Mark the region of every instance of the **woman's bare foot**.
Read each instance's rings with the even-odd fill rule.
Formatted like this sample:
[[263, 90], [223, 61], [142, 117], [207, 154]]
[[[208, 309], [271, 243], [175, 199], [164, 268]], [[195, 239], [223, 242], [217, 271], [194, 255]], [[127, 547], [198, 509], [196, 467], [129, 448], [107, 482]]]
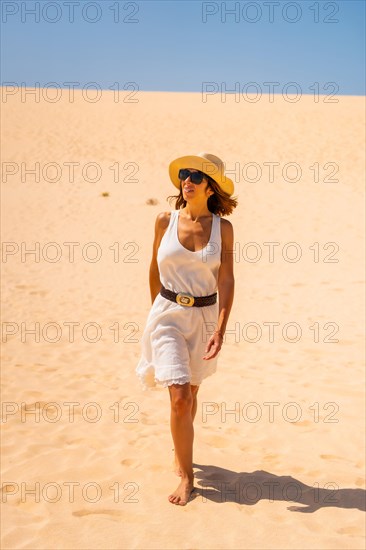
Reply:
[[187, 504], [194, 489], [193, 479], [191, 479], [184, 477], [180, 482], [177, 488], [168, 498], [171, 503], [174, 504], [183, 506]]

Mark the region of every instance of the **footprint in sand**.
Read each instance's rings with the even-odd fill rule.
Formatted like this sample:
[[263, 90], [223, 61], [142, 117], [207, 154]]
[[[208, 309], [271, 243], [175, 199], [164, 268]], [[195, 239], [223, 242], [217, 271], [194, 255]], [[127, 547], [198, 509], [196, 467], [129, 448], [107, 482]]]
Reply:
[[216, 448], [220, 448], [227, 447], [229, 444], [230, 446], [230, 441], [228, 439], [218, 436], [211, 436], [206, 440], [209, 445], [212, 445], [216, 447]]
[[73, 512], [72, 516], [80, 517], [97, 514], [97, 515], [102, 514], [104, 514], [117, 517], [121, 517], [125, 514], [124, 513], [116, 510], [106, 509], [103, 509], [99, 510], [81, 510]]
[[320, 457], [321, 458], [326, 460], [330, 459], [331, 460], [336, 460], [352, 462], [351, 460], [343, 458], [344, 457], [339, 457], [335, 455], [321, 454]]
[[135, 469], [141, 466], [142, 465], [140, 461], [133, 459], [126, 458], [128, 459], [123, 459], [121, 462], [122, 465], [125, 466]]
[[362, 533], [359, 528], [350, 526], [349, 527], [345, 527], [338, 530], [336, 532], [342, 535], [355, 536], [362, 536]]

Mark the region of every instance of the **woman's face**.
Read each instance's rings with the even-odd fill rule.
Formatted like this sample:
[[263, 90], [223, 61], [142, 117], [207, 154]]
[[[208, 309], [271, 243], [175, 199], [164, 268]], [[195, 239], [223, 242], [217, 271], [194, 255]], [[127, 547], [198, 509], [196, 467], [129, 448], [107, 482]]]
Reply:
[[[197, 200], [202, 199], [207, 200], [209, 196], [213, 193], [208, 184], [208, 180], [206, 176], [204, 176], [202, 182], [199, 184], [195, 184], [191, 182], [190, 175], [185, 180], [181, 180], [181, 185], [183, 197], [185, 200], [194, 198], [193, 199]], [[191, 168], [187, 168], [192, 172], [199, 172], [198, 170]]]

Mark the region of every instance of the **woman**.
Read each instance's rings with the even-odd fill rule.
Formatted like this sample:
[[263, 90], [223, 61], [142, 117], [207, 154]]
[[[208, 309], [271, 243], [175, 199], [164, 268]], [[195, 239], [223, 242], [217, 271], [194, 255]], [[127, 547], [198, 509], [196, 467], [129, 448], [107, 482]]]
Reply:
[[232, 223], [220, 217], [230, 214], [237, 205], [236, 199], [230, 197], [234, 190], [233, 182], [224, 175], [223, 162], [216, 156], [204, 153], [179, 158], [170, 163], [169, 174], [172, 182], [179, 190], [179, 195], [168, 197], [176, 199], [175, 210], [158, 214], [156, 219], [152, 258], [150, 267], [149, 280], [152, 304], [141, 340], [142, 354], [136, 369], [144, 389], [160, 384], [169, 390], [171, 407], [170, 424], [174, 443], [176, 473], [182, 478], [177, 488], [168, 498], [172, 504], [186, 505], [193, 491], [193, 422], [197, 407], [197, 393], [202, 380], [214, 373], [217, 366], [217, 356], [220, 351], [234, 296], [233, 252], [234, 242]]

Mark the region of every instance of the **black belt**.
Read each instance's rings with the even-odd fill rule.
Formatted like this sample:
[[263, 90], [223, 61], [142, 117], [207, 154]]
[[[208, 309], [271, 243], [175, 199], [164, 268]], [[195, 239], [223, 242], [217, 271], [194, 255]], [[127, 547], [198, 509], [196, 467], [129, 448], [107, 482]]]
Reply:
[[201, 307], [214, 304], [217, 300], [217, 291], [213, 294], [207, 296], [195, 297], [190, 294], [181, 292], [179, 293], [174, 292], [162, 286], [160, 290], [160, 294], [167, 299], [172, 301], [184, 306], [192, 306]]

